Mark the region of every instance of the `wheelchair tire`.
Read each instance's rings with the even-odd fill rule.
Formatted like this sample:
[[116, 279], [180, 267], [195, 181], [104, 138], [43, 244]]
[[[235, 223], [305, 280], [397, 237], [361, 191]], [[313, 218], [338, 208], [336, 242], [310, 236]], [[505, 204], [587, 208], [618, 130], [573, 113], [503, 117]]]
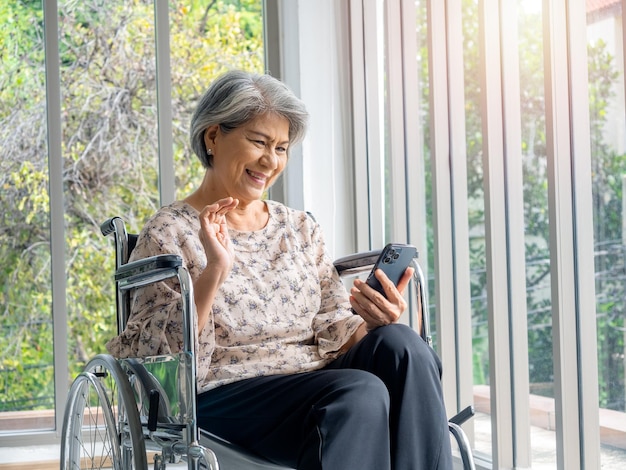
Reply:
[[110, 355], [98, 355], [89, 362], [82, 373], [74, 380], [68, 395], [62, 432], [60, 470], [93, 469], [112, 468], [116, 470], [147, 470], [148, 466], [143, 433], [135, 400], [126, 375], [119, 363]]

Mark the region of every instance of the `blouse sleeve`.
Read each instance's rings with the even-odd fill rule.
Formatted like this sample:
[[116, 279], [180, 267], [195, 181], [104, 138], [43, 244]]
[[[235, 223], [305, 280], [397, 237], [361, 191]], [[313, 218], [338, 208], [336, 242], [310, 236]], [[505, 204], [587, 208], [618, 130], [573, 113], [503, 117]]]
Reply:
[[[175, 277], [134, 290], [131, 299], [131, 313], [125, 330], [118, 336], [110, 340], [106, 346], [110, 353], [118, 358], [131, 357], [142, 357], [175, 353], [181, 351], [183, 347], [184, 330], [182, 302], [178, 280]], [[181, 256], [193, 280], [197, 278], [206, 262], [202, 248], [197, 239], [197, 232], [190, 228], [178, 227], [170, 220], [164, 221], [157, 218], [149, 222], [141, 233], [131, 259], [139, 259], [162, 254], [175, 254]], [[214, 326], [211, 318], [202, 334], [203, 340], [199, 346], [197, 333], [194, 345], [197, 352], [201, 345], [204, 357], [211, 357], [205, 355], [214, 345], [208, 338], [213, 338], [209, 331]], [[193, 319], [197, 330], [197, 315]]]
[[327, 252], [320, 227], [316, 224], [312, 234], [312, 246], [315, 254], [320, 284], [321, 299], [320, 308], [313, 322], [313, 327], [316, 337], [320, 357], [327, 359], [333, 359], [339, 355], [341, 347], [346, 343], [355, 332], [363, 321], [360, 316], [353, 314], [349, 300], [349, 295], [335, 268], [332, 260]]

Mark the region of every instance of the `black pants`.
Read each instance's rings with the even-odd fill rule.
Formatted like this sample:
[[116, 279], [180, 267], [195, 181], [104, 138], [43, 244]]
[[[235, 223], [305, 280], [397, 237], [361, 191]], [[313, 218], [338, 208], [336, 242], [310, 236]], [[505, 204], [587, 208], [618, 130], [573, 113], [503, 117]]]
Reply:
[[450, 442], [440, 383], [441, 363], [434, 351], [411, 329], [404, 325], [396, 324], [379, 328], [371, 332], [345, 354], [321, 370], [299, 374], [270, 376], [248, 379], [211, 390], [198, 396], [198, 421], [200, 427], [276, 462], [301, 469], [345, 470], [358, 469], [384, 470], [393, 468], [399, 470], [452, 469]]

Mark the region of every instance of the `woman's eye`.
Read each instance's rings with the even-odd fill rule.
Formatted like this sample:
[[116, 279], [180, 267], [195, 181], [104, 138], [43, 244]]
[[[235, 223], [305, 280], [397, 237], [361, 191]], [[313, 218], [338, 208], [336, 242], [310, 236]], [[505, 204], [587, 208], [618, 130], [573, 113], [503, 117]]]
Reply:
[[276, 147], [276, 151], [279, 153], [285, 153], [287, 152], [287, 148], [286, 147], [278, 146], [280, 147]]

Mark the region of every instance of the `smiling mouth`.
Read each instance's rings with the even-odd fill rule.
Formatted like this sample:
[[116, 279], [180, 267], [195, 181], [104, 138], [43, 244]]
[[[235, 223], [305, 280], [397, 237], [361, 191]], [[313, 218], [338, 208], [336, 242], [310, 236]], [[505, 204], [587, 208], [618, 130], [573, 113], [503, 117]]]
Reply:
[[249, 170], [246, 170], [247, 174], [251, 176], [254, 180], [260, 183], [265, 184], [266, 180], [267, 180], [267, 176], [262, 173], [257, 173], [253, 171]]

